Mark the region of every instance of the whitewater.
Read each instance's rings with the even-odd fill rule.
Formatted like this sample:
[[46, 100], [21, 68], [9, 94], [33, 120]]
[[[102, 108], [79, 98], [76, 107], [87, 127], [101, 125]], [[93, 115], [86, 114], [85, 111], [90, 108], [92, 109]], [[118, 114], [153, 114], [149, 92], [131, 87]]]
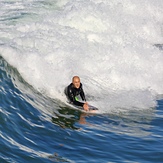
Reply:
[[[87, 162], [94, 163], [100, 162], [105, 163], [128, 163], [142, 162], [145, 163], [152, 162], [159, 163], [163, 162], [163, 143], [162, 139], [163, 127], [163, 16], [162, 12], [163, 6], [162, 0], [53, 0], [0, 0], [0, 162], [5, 163], [19, 163], [37, 162], [41, 163], [60, 162], [83, 163]], [[95, 115], [85, 114], [65, 106], [66, 97], [63, 92], [65, 87], [71, 83], [71, 80], [74, 75], [79, 75], [84, 89], [87, 101], [100, 109], [100, 113]]]
[[103, 0], [93, 1], [58, 1], [57, 2], [49, 1], [44, 3], [40, 2], [43, 6], [41, 12], [35, 1], [24, 2], [20, 1], [5, 2], [1, 2], [2, 9], [0, 12], [1, 17], [0, 32], [1, 37], [0, 42], [0, 53], [7, 62], [17, 69], [24, 79], [37, 90], [55, 99], [58, 98], [64, 102], [65, 98], [63, 92], [64, 87], [70, 83], [73, 75], [79, 75], [84, 86], [85, 91], [88, 97], [88, 100], [107, 113], [109, 109], [120, 108], [144, 108], [155, 107], [157, 96], [163, 94], [163, 88], [162, 84], [163, 80], [163, 56], [162, 52], [156, 45], [163, 43], [162, 26], [163, 20], [162, 9], [163, 5], [161, 1], [147, 1], [143, 2], [126, 0], [122, 4], [120, 0], [112, 1], [107, 1]]

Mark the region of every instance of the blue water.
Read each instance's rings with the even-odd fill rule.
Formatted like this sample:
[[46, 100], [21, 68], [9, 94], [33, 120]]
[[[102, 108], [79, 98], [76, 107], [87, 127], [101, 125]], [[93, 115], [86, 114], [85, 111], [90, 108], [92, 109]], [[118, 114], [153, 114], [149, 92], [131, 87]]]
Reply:
[[[119, 0], [112, 0], [108, 1], [102, 0], [93, 1], [75, 0], [44, 0], [40, 1], [34, 0], [29, 1], [9, 0], [4, 1], [0, 0], [0, 116], [0, 163], [24, 163], [32, 162], [37, 163], [63, 162], [80, 163], [84, 162], [97, 163], [101, 162], [106, 163], [111, 162], [115, 163], [128, 162], [133, 163], [137, 162], [144, 163], [156, 162], [161, 163], [163, 162], [163, 71], [163, 41], [162, 30], [163, 18], [162, 9], [163, 5], [162, 0], [153, 1], [129, 0], [122, 2]], [[66, 85], [70, 84], [73, 75], [80, 75], [88, 102], [98, 107], [101, 113], [93, 115], [83, 113], [64, 106], [65, 98], [63, 91]]]

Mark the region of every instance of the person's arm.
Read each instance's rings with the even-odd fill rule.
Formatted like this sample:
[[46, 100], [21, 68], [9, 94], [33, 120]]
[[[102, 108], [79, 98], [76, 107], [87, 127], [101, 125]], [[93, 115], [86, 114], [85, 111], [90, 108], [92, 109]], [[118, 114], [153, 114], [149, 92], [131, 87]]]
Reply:
[[68, 95], [68, 96], [71, 102], [75, 105], [83, 107], [84, 103], [77, 101], [76, 100], [71, 88], [68, 88], [68, 93], [67, 91]]
[[82, 83], [81, 86], [80, 90], [81, 88], [80, 95], [83, 101], [86, 101], [85, 94], [82, 87]]
[[87, 102], [86, 101], [85, 95], [82, 87], [82, 83], [80, 89], [81, 89], [80, 94], [81, 97], [84, 102], [85, 100], [85, 103], [83, 103], [83, 109], [87, 111], [89, 110], [89, 106]]

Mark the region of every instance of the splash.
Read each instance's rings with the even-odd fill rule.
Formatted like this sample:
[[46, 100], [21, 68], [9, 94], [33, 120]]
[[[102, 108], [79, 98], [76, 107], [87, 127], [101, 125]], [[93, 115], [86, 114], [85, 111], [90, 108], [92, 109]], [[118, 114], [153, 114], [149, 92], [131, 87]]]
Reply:
[[[147, 2], [126, 0], [122, 2], [118, 0], [111, 1], [99, 0], [95, 2], [90, 0], [88, 1], [81, 0], [77, 1], [71, 0], [69, 1], [59, 1], [55, 3], [43, 3], [42, 8], [37, 8], [37, 1], [31, 1], [31, 3], [23, 2], [7, 3], [1, 2], [4, 8], [0, 13], [2, 18], [0, 22], [0, 53], [9, 63], [15, 67], [26, 81], [36, 89], [50, 97], [64, 100], [63, 90], [65, 86], [69, 84], [73, 75], [79, 75], [84, 86], [88, 101], [105, 111], [117, 108], [147, 108], [156, 106], [156, 96], [163, 94], [163, 68], [162, 64], [163, 58], [162, 50], [153, 45], [158, 44], [162, 44], [163, 40], [162, 33], [162, 26], [163, 20], [162, 9], [163, 5], [161, 0], [156, 2], [150, 1]], [[20, 17], [13, 17], [13, 13]]]

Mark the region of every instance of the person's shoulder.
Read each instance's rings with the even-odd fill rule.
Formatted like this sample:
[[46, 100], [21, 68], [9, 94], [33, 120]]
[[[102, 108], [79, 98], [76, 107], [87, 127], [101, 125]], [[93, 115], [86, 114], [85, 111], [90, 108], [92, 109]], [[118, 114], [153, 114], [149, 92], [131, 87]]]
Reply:
[[83, 86], [81, 82], [80, 85], [79, 89], [82, 89]]
[[72, 89], [73, 87], [73, 83], [71, 83], [68, 85], [68, 89]]

